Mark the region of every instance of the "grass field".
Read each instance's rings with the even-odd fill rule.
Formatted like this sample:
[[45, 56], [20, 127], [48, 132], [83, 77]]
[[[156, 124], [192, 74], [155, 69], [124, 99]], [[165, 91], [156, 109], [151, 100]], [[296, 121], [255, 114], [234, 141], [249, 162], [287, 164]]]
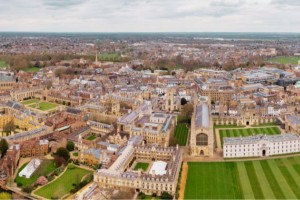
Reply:
[[265, 61], [268, 62], [273, 63], [284, 64], [294, 64], [294, 65], [298, 64], [298, 62], [300, 59], [300, 57], [294, 56], [279, 56], [271, 58]]
[[95, 137], [97, 136], [91, 135], [86, 138], [86, 139], [91, 141], [97, 138]]
[[23, 70], [23, 71], [28, 72], [38, 72], [41, 68], [36, 67], [32, 66], [33, 67], [28, 67], [24, 69]]
[[272, 126], [277, 126], [277, 123], [273, 122], [275, 123], [266, 123], [258, 125], [252, 125], [252, 127], [259, 127]]
[[24, 105], [28, 105], [36, 103], [40, 101], [41, 100], [35, 99], [29, 99], [31, 100], [27, 100], [20, 102]]
[[181, 123], [179, 123], [176, 127], [174, 134], [175, 137], [177, 141], [180, 146], [185, 146], [187, 142], [188, 134], [189, 130], [186, 125], [187, 124]]
[[256, 128], [248, 128], [238, 129], [240, 128], [234, 129], [220, 129], [219, 131], [222, 147], [223, 145], [223, 138], [226, 137], [233, 137], [248, 136], [260, 134], [265, 134], [270, 135], [279, 134], [281, 133], [278, 127], [272, 126], [274, 127]]
[[300, 199], [300, 157], [291, 157], [289, 158], [276, 159], [270, 160], [238, 162], [234, 162], [198, 163], [188, 163], [189, 167], [187, 182], [185, 190], [185, 199]]
[[[50, 110], [56, 108], [57, 106], [56, 104], [47, 102], [40, 102], [39, 104], [39, 108], [36, 109], [38, 109], [44, 111]], [[36, 106], [35, 104], [31, 104], [33, 105], [29, 105], [29, 107], [34, 108], [36, 108]]]
[[142, 169], [143, 171], [147, 171], [149, 164], [150, 163], [147, 163], [139, 162], [135, 165], [134, 170]]
[[[39, 177], [40, 176], [45, 176], [54, 171], [56, 168], [55, 164], [53, 160], [44, 160], [40, 166], [33, 174], [29, 179], [23, 177], [17, 176], [15, 180], [16, 183], [22, 184], [22, 186], [28, 186], [34, 183]], [[18, 172], [19, 175], [19, 173], [27, 164], [27, 163], [23, 165]]]
[[53, 197], [58, 198], [60, 198], [67, 194], [74, 188], [73, 184], [77, 184], [81, 182], [82, 178], [89, 174], [91, 174], [94, 172], [84, 169], [80, 168], [71, 164], [68, 166], [73, 166], [75, 167], [68, 167], [68, 168], [64, 173], [64, 174], [49, 184], [42, 187], [33, 193], [35, 194], [42, 197], [49, 199]]
[[0, 68], [4, 68], [8, 66], [8, 65], [5, 61], [1, 60], [0, 61]]
[[102, 61], [119, 61], [121, 60], [121, 56], [119, 54], [115, 53], [102, 53], [101, 55], [100, 53], [99, 59]]

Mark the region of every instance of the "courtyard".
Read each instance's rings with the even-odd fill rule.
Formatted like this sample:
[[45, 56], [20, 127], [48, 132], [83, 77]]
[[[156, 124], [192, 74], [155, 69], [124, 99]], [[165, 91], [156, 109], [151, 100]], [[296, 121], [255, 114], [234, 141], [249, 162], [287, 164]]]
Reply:
[[181, 146], [185, 146], [187, 142], [189, 130], [187, 127], [187, 124], [183, 123], [178, 123], [174, 132], [174, 135], [176, 139], [178, 144]]
[[212, 163], [188, 162], [188, 173], [184, 196], [185, 199], [300, 199], [300, 157], [288, 157], [290, 158], [285, 158], [255, 161], [235, 162], [216, 162]]
[[36, 99], [29, 99], [31, 100], [27, 100], [20, 102], [24, 105], [31, 108], [43, 111], [47, 111], [57, 108], [58, 105], [57, 104], [44, 101], [43, 101]]
[[149, 166], [149, 163], [143, 162], [139, 162], [135, 165], [134, 170], [139, 170], [140, 169], [145, 172], [146, 172]]

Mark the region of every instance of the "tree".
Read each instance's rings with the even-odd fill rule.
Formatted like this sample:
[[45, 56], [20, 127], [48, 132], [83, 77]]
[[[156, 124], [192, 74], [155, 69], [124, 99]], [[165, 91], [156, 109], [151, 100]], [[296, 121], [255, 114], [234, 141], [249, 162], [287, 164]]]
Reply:
[[6, 192], [0, 192], [0, 200], [4, 200], [11, 199], [11, 194], [10, 194]]
[[193, 112], [193, 105], [192, 103], [188, 103], [184, 105], [183, 104], [181, 114], [184, 118], [184, 121], [189, 123], [191, 119]]
[[0, 149], [1, 157], [3, 157], [6, 153], [9, 147], [7, 141], [5, 139], [1, 139], [0, 144]]
[[55, 154], [57, 156], [64, 158], [65, 161], [68, 161], [70, 157], [69, 151], [65, 148], [61, 147], [62, 148], [58, 148]]
[[15, 129], [15, 125], [13, 121], [14, 120], [11, 120], [6, 124], [5, 125], [3, 128], [3, 131], [9, 133], [13, 132]]
[[181, 98], [181, 105], [184, 105], [188, 103], [188, 102], [185, 98]]
[[162, 192], [161, 199], [165, 199], [172, 200], [173, 198], [173, 196], [166, 192]]
[[68, 141], [67, 144], [67, 150], [69, 151], [73, 151], [75, 149], [75, 145], [72, 141]]

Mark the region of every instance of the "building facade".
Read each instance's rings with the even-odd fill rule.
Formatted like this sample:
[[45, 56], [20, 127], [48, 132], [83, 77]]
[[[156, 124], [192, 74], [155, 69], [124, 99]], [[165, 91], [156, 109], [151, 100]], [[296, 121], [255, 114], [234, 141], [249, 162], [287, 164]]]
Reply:
[[260, 135], [244, 137], [224, 138], [223, 147], [223, 154], [224, 158], [231, 158], [252, 157], [262, 157], [276, 155], [294, 153], [300, 152], [300, 136], [297, 134], [282, 134], [280, 135]]
[[213, 125], [213, 121], [210, 114], [209, 98], [207, 97], [201, 97], [199, 102], [195, 102], [194, 111], [191, 121], [191, 126], [190, 147], [190, 154], [193, 156], [212, 156], [214, 151], [214, 140]]

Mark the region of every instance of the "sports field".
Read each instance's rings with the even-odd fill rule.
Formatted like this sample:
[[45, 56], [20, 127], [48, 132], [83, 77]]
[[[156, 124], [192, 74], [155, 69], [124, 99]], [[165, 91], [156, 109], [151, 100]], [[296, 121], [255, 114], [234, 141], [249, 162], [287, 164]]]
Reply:
[[50, 199], [55, 198], [55, 199], [60, 198], [69, 193], [74, 187], [74, 185], [79, 184], [86, 175], [91, 174], [94, 172], [88, 170], [77, 167], [74, 165], [70, 164], [65, 172], [58, 178], [52, 182], [42, 187], [33, 193], [44, 198]]
[[291, 158], [274, 159], [270, 160], [238, 162], [194, 163], [192, 162], [188, 163], [189, 167], [187, 181], [184, 198], [187, 199], [300, 199], [300, 157], [289, 157]]
[[300, 57], [294, 56], [279, 56], [271, 58], [265, 61], [268, 62], [273, 63], [286, 64], [296, 64], [294, 65], [298, 64], [298, 62], [300, 59]]
[[147, 163], [139, 162], [135, 165], [134, 170], [142, 169], [143, 171], [147, 171], [149, 164], [150, 163]]
[[174, 134], [177, 141], [180, 146], [185, 146], [187, 142], [188, 134], [189, 130], [186, 125], [185, 123], [179, 123], [176, 127]]
[[272, 127], [264, 127], [258, 128], [260, 127], [254, 128], [246, 128], [238, 129], [240, 128], [232, 129], [219, 129], [219, 131], [222, 147], [223, 145], [223, 138], [226, 137], [233, 137], [248, 136], [260, 134], [265, 134], [270, 135], [279, 134], [281, 133], [278, 127], [274, 126]]

